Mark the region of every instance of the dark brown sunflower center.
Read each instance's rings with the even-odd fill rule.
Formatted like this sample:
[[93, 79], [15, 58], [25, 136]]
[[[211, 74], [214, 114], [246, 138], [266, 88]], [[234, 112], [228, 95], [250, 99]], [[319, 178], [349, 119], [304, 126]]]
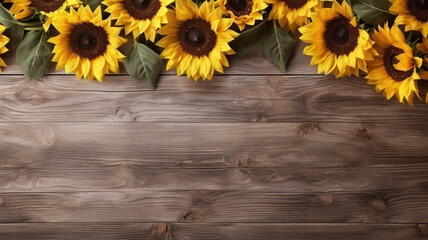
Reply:
[[402, 81], [412, 76], [413, 72], [413, 70], [403, 71], [397, 70], [394, 66], [394, 64], [398, 63], [398, 61], [395, 57], [405, 52], [403, 50], [393, 46], [389, 46], [384, 52], [383, 59], [383, 63], [386, 70], [389, 76], [396, 81]]
[[283, 0], [289, 8], [296, 9], [303, 7], [308, 1], [309, 0]]
[[188, 20], [182, 23], [178, 33], [180, 44], [183, 50], [195, 56], [207, 56], [214, 48], [216, 44], [217, 38], [216, 34], [211, 28], [211, 24], [204, 20], [199, 18]]
[[225, 5], [226, 9], [230, 10], [236, 16], [238, 16], [249, 15], [252, 11], [253, 0], [227, 0], [226, 4]]
[[324, 40], [327, 48], [333, 53], [340, 55], [347, 55], [355, 49], [358, 44], [359, 32], [358, 28], [350, 24], [350, 20], [342, 15], [331, 20], [326, 23], [326, 29], [324, 33]]
[[93, 59], [104, 54], [106, 51], [109, 43], [107, 34], [104, 28], [100, 27], [88, 22], [87, 22], [74, 26], [71, 31], [69, 39], [69, 45], [73, 52], [84, 58]]
[[161, 4], [159, 0], [124, 0], [123, 2], [123, 6], [132, 17], [140, 20], [151, 19], [156, 15], [159, 10], [161, 6]]
[[428, 20], [428, 0], [407, 0], [407, 7], [411, 15], [415, 17], [418, 20], [422, 22], [427, 22]]
[[31, 0], [31, 2], [30, 6], [34, 7], [36, 10], [46, 12], [50, 12], [58, 10], [63, 4], [64, 4], [65, 0]]

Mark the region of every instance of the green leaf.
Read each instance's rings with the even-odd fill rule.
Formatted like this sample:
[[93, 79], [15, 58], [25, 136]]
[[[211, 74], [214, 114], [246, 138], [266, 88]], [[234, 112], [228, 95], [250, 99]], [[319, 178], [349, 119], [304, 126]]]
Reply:
[[51, 61], [53, 56], [52, 52], [53, 46], [47, 42], [48, 38], [47, 34], [43, 31], [29, 31], [26, 35], [23, 40], [18, 47], [16, 56], [19, 67], [26, 77], [31, 78], [39, 78], [43, 76], [52, 70], [55, 64]]
[[238, 55], [243, 56], [249, 53], [263, 41], [263, 38], [267, 31], [267, 19], [265, 19], [265, 20], [254, 27], [241, 33], [241, 34], [230, 43], [230, 45], [234, 51], [236, 51]]
[[264, 55], [269, 59], [279, 66], [281, 70], [285, 72], [286, 65], [289, 58], [293, 52], [296, 41], [289, 36], [286, 31], [278, 27], [274, 27], [265, 37], [263, 41], [263, 47]]
[[137, 42], [133, 49], [129, 52], [127, 57], [123, 63], [128, 73], [133, 77], [138, 80], [145, 82], [150, 88], [155, 89], [157, 78], [162, 68], [163, 64], [161, 57], [151, 49], [145, 45]]
[[391, 2], [387, 0], [351, 0], [353, 9], [356, 14], [365, 22], [375, 26], [384, 24], [387, 21], [394, 16], [390, 14], [389, 9], [391, 5]]
[[83, 2], [85, 5], [89, 5], [93, 12], [99, 5], [100, 7], [103, 0], [83, 0]]
[[9, 44], [8, 42], [7, 47], [11, 49], [16, 48], [21, 41], [24, 35], [24, 28], [18, 24], [14, 18], [7, 9], [3, 7], [4, 6], [0, 4], [0, 23], [6, 27], [7, 29], [4, 34], [10, 38]]

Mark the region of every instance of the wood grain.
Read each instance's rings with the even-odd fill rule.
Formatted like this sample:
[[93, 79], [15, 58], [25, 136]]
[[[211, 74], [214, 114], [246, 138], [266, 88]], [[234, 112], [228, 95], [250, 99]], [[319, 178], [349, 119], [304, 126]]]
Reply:
[[143, 239], [152, 240], [198, 240], [202, 239], [207, 240], [234, 240], [238, 239], [253, 240], [279, 239], [302, 240], [377, 240], [381, 239], [400, 240], [404, 239], [409, 240], [426, 239], [428, 235], [427, 228], [427, 224], [310, 224], [260, 224], [231, 223], [225, 224], [177, 223], [171, 224], [159, 223], [41, 223], [24, 223], [20, 224], [0, 224], [0, 234], [5, 239], [24, 240], [28, 239], [43, 240], [55, 240], [59, 239], [68, 240], [83, 239], [87, 240], [100, 239], [114, 239], [139, 240]]
[[0, 222], [4, 223], [17, 222], [176, 222], [259, 223], [359, 223], [419, 223], [428, 220], [428, 191], [405, 190], [393, 191], [379, 191], [356, 193], [337, 192], [311, 193], [286, 193], [247, 191], [219, 191], [201, 190], [199, 191], [155, 191], [105, 192], [51, 193], [0, 193], [2, 200]]
[[368, 191], [406, 189], [428, 189], [428, 166], [420, 164], [415, 166], [411, 164], [405, 165], [397, 166], [384, 166], [380, 167], [368, 166], [363, 167], [321, 168], [262, 167], [249, 168], [245, 167], [218, 169], [156, 169], [134, 168], [125, 164], [115, 167], [106, 166], [99, 170], [88, 170], [84, 168], [71, 170], [47, 170], [29, 169], [1, 170], [0, 175], [0, 192], [7, 193], [18, 192], [56, 192], [99, 191], [130, 191], [153, 190], [225, 190], [230, 191], [249, 190], [269, 192], [296, 192], [307, 193], [315, 191], [323, 192], [328, 191]]
[[0, 77], [0, 240], [40, 239], [47, 240], [59, 239], [238, 240], [288, 239], [293, 240], [405, 240], [428, 239], [428, 107], [420, 103], [414, 107], [398, 104], [396, 100], [387, 101], [361, 78], [336, 79], [331, 76], [315, 75], [316, 67], [309, 67], [310, 58], [301, 54], [304, 45], [300, 41], [285, 73], [264, 57], [260, 48], [244, 57], [232, 56], [224, 76], [214, 76], [213, 81], [197, 82], [176, 76], [174, 71], [162, 72], [156, 92], [125, 74], [123, 68], [120, 74], [107, 76], [103, 83], [76, 80], [75, 76], [58, 71], [36, 80], [28, 80], [21, 75], [12, 52], [2, 56], [9, 65]]
[[119, 166], [124, 164], [132, 167], [153, 168], [212, 168], [235, 167], [303, 167], [307, 168], [324, 167], [376, 166], [410, 165], [426, 167], [426, 160], [428, 156], [427, 142], [428, 132], [427, 124], [376, 124], [354, 123], [252, 123], [242, 124], [226, 123], [222, 124], [198, 123], [133, 123], [62, 123], [48, 124], [30, 123], [22, 124], [0, 123], [0, 165], [2, 169], [21, 167], [45, 169], [74, 169], [79, 168], [92, 169], [107, 166]]
[[396, 100], [386, 101], [382, 95], [374, 92], [373, 88], [357, 78], [339, 80], [320, 76], [224, 76], [215, 78], [212, 82], [204, 82], [196, 83], [187, 79], [173, 76], [161, 77], [157, 91], [149, 91], [145, 85], [127, 76], [118, 76], [109, 78], [103, 83], [76, 80], [74, 76], [56, 75], [37, 80], [28, 80], [19, 76], [2, 77], [0, 88], [0, 121], [5, 122], [89, 122], [135, 121], [144, 122], [304, 122], [417, 122], [428, 121], [428, 108], [423, 103], [415, 107], [399, 104]]

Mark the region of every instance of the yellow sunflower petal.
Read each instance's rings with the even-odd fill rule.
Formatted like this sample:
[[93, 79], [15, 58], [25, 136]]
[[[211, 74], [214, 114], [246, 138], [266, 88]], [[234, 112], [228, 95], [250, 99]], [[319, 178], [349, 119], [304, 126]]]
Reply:
[[[123, 61], [125, 57], [117, 48], [127, 41], [119, 35], [121, 28], [111, 27], [111, 22], [109, 19], [103, 20], [101, 16], [102, 12], [99, 8], [93, 12], [88, 6], [84, 7], [80, 6], [78, 10], [71, 9], [70, 12], [63, 12], [53, 24], [60, 34], [47, 40], [55, 45], [53, 51], [54, 54], [53, 61], [57, 63], [57, 69], [65, 68], [66, 72], [74, 72], [79, 79], [83, 76], [91, 80], [95, 77], [97, 80], [101, 81], [104, 79], [104, 75], [110, 71], [116, 72], [119, 70], [118, 63]], [[89, 37], [87, 45], [81, 47], [80, 42], [75, 40], [83, 36], [87, 38]], [[96, 39], [104, 39], [107, 41], [96, 41], [97, 46], [93, 46], [89, 43], [91, 38]]]

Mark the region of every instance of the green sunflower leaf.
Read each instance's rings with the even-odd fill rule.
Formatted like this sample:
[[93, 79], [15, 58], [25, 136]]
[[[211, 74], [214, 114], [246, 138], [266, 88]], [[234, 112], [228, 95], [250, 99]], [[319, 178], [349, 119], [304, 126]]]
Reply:
[[24, 35], [24, 28], [18, 24], [14, 18], [9, 11], [0, 4], [0, 23], [6, 27], [7, 29], [4, 34], [10, 38], [10, 40], [8, 44], [7, 45], [8, 48], [12, 49], [16, 48], [21, 41]]
[[160, 56], [144, 44], [136, 43], [135, 47], [129, 52], [123, 64], [124, 64], [125, 68], [130, 75], [131, 76], [136, 79], [146, 83], [150, 88], [155, 89], [156, 85], [157, 78], [163, 66], [162, 60]]
[[254, 27], [241, 33], [241, 34], [230, 43], [230, 45], [234, 51], [236, 51], [238, 55], [243, 56], [249, 53], [263, 41], [263, 38], [267, 31], [267, 19], [265, 19], [265, 20]]
[[53, 55], [52, 53], [53, 45], [47, 42], [48, 38], [47, 33], [43, 31], [29, 31], [25, 36], [23, 40], [19, 45], [17, 49], [16, 59], [20, 69], [28, 78], [39, 78], [43, 76], [47, 73], [53, 70], [53, 68], [55, 65], [52, 61]]
[[365, 22], [374, 26], [381, 25], [393, 17], [393, 15], [388, 11], [391, 6], [391, 2], [388, 0], [351, 0], [352, 4], [353, 11]]
[[285, 72], [287, 62], [293, 51], [296, 42], [293, 38], [288, 35], [286, 31], [281, 28], [275, 27], [264, 37], [263, 43], [263, 47], [264, 55], [269, 59], [279, 66], [281, 70]]

